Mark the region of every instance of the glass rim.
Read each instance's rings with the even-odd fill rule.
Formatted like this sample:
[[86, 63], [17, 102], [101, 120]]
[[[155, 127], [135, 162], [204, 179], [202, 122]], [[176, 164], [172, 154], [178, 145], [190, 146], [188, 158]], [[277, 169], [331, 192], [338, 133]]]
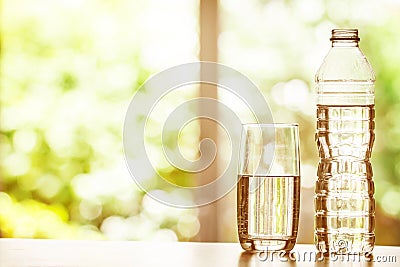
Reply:
[[244, 127], [260, 127], [264, 128], [268, 127], [281, 128], [288, 128], [297, 127], [300, 125], [297, 123], [245, 123], [241, 125]]

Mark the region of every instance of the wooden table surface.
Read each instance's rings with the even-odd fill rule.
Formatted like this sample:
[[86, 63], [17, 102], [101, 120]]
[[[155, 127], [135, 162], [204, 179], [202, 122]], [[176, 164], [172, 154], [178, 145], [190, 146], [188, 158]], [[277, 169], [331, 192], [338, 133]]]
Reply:
[[206, 243], [184, 242], [164, 242], [106, 241], [77, 241], [55, 240], [23, 239], [0, 239], [0, 267], [30, 266], [35, 267], [70, 267], [91, 266], [95, 267], [110, 266], [114, 267], [121, 266], [252, 266], [385, 266], [400, 266], [400, 247], [378, 246], [374, 248], [373, 259], [352, 256], [343, 258], [335, 257], [328, 259], [317, 259], [314, 245], [297, 244], [288, 257], [284, 257], [278, 253], [270, 254], [245, 254], [237, 243]]

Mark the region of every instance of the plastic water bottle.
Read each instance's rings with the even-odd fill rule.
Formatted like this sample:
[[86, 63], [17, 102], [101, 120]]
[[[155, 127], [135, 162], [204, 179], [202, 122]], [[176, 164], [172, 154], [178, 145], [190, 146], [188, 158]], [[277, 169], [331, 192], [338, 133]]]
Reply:
[[375, 217], [374, 183], [372, 179], [372, 167], [370, 161], [371, 151], [375, 137], [374, 130], [374, 88], [375, 76], [372, 68], [359, 47], [358, 29], [334, 29], [331, 35], [332, 46], [325, 58], [316, 75], [317, 109], [317, 119], [316, 140], [319, 151], [318, 179], [316, 183], [315, 196], [315, 241], [317, 249], [326, 255], [333, 253], [338, 254], [353, 254], [368, 253], [373, 250], [375, 238], [374, 231]]

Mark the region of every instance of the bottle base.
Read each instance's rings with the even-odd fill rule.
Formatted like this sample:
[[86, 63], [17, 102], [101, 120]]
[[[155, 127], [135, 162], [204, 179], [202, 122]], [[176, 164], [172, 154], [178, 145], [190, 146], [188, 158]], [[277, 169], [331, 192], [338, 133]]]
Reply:
[[293, 249], [294, 246], [296, 242], [296, 238], [291, 238], [293, 239], [286, 239], [288, 240], [282, 239], [240, 239], [240, 242], [241, 246], [245, 251], [250, 252], [272, 251], [286, 251], [288, 252]]
[[317, 250], [322, 253], [326, 256], [332, 255], [355, 254], [369, 254], [373, 251], [375, 239], [375, 234], [339, 234], [319, 233], [315, 233], [315, 242]]

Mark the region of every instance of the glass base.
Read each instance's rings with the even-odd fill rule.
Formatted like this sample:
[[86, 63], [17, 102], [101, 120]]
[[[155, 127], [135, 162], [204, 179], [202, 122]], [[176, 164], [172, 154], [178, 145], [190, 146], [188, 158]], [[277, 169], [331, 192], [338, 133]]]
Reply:
[[240, 242], [242, 248], [246, 251], [251, 252], [272, 251], [288, 251], [292, 250], [296, 242], [296, 238], [292, 238], [294, 239], [289, 239], [285, 240], [281, 239], [271, 239], [267, 240], [263, 239], [241, 239]]

